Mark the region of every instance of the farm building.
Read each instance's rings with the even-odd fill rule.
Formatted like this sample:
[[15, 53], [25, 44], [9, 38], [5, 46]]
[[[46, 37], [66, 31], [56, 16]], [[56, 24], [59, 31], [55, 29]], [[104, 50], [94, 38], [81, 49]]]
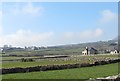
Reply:
[[0, 53], [5, 54], [5, 52], [1, 47], [0, 52]]
[[4, 49], [0, 48], [0, 53], [2, 53], [2, 50]]
[[99, 52], [94, 48], [92, 47], [89, 49], [87, 46], [86, 49], [83, 51], [82, 52], [83, 55], [96, 54]]
[[115, 50], [111, 50], [111, 52], [109, 53], [114, 54], [118, 54], [119, 52], [116, 48]]

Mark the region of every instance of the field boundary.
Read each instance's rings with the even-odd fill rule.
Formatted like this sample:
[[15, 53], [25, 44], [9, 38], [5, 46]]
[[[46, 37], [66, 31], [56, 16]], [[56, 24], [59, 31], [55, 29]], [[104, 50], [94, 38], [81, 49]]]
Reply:
[[69, 69], [74, 68], [86, 67], [90, 67], [94, 66], [103, 65], [107, 64], [116, 63], [120, 62], [120, 59], [115, 59], [115, 60], [101, 61], [97, 61], [93, 63], [83, 63], [69, 64], [57, 65], [53, 65], [39, 66], [29, 67], [23, 68], [19, 67], [13, 68], [4, 68], [0, 69], [0, 72], [2, 72], [2, 74], [6, 74], [17, 73], [24, 73], [31, 72], [42, 71], [55, 70]]

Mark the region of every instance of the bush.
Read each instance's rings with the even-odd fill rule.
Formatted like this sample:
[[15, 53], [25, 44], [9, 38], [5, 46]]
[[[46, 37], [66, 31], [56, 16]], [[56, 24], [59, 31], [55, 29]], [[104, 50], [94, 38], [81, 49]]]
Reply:
[[21, 62], [33, 62], [36, 61], [30, 58], [29, 59], [21, 58]]

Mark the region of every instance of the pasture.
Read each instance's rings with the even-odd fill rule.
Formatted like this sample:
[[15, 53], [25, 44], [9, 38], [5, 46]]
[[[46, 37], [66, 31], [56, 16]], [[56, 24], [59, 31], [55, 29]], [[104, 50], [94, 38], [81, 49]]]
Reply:
[[[42, 59], [42, 58], [38, 56], [39, 57], [3, 57], [2, 59], [3, 63], [2, 64], [2, 68], [7, 68], [22, 67], [26, 67], [35, 66], [50, 65], [55, 65], [56, 64], [57, 65], [62, 64], [66, 64], [81, 63], [91, 63], [95, 61], [104, 60], [115, 59], [119, 58], [118, 57], [117, 53], [116, 55], [112, 55], [108, 54], [109, 55], [92, 55], [88, 56], [74, 55], [70, 55], [69, 57], [63, 58], [46, 58]], [[19, 61], [21, 58], [31, 58], [36, 61], [33, 62], [23, 62]], [[17, 58], [18, 61], [8, 61], [11, 60], [16, 60]], [[8, 60], [6, 63], [5, 60]]]
[[72, 69], [58, 70], [45, 71], [41, 72], [37, 72], [23, 73], [8, 74], [2, 75], [3, 80], [4, 79], [87, 79], [92, 78], [105, 77], [115, 75], [119, 74], [118, 73], [118, 63], [114, 63], [116, 64], [110, 64], [98, 66], [89, 67], [79, 68]]
[[[118, 63], [114, 63], [116, 64], [110, 64], [98, 66], [89, 67], [79, 68], [70, 69], [58, 70], [43, 71], [39, 72], [20, 73], [8, 74], [1, 75], [3, 79], [86, 79], [93, 78], [104, 77], [112, 75], [114, 75], [118, 74]], [[1, 58], [3, 59], [1, 59], [3, 63], [2, 62], [2, 67], [0, 68], [7, 68], [24, 67], [22, 68], [27, 67], [39, 66], [50, 65], [59, 65], [66, 64], [83, 63], [92, 63], [96, 61], [107, 60], [113, 59], [117, 59], [119, 58], [118, 54], [110, 55], [112, 54], [104, 54], [94, 55], [90, 55], [86, 56], [80, 55], [76, 54], [78, 55], [69, 55], [69, 57], [57, 58], [44, 58], [40, 56], [21, 57], [13, 56], [6, 56]], [[20, 62], [21, 58], [29, 59], [29, 58], [34, 60], [36, 61], [30, 62]], [[18, 60], [16, 61], [10, 61], [11, 60]], [[8, 61], [6, 61], [7, 59]]]

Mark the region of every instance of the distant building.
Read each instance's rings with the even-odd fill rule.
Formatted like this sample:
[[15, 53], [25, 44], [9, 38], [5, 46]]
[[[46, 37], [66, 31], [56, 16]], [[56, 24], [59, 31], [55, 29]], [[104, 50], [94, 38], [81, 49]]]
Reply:
[[104, 53], [110, 53], [112, 51], [110, 50], [104, 50]]
[[88, 55], [93, 54], [97, 54], [98, 52], [95, 48], [91, 47], [90, 50], [87, 46], [86, 49], [83, 51], [82, 52], [83, 55]]
[[82, 52], [83, 55], [88, 55], [88, 48], [86, 47], [87, 48], [83, 51]]
[[109, 53], [114, 54], [118, 54], [119, 52], [116, 48], [115, 50], [111, 50], [111, 52]]
[[32, 46], [26, 47], [26, 45], [24, 49], [28, 51], [39, 50], [40, 48], [41, 47]]
[[3, 50], [1, 47], [0, 52], [0, 53], [5, 54], [4, 48]]
[[2, 53], [2, 50], [4, 49], [0, 48], [0, 53]]

